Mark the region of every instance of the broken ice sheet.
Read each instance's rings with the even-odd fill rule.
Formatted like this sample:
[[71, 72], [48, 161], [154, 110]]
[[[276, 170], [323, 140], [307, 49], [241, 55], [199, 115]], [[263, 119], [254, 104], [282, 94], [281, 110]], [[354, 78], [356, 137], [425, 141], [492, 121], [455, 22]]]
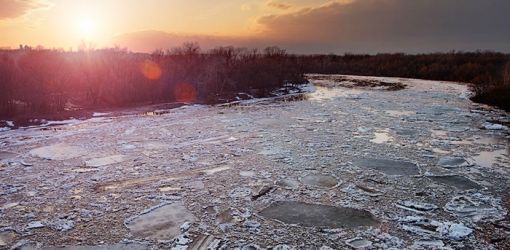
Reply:
[[11, 229], [0, 229], [0, 247], [4, 247], [9, 245], [13, 243], [18, 234], [13, 230]]
[[334, 187], [338, 184], [338, 180], [334, 177], [329, 175], [319, 174], [311, 174], [306, 176], [301, 179], [301, 182], [306, 185], [311, 186], [326, 188], [330, 188]]
[[180, 226], [186, 222], [195, 222], [195, 217], [187, 209], [182, 202], [175, 202], [173, 203], [165, 203], [152, 207], [133, 217], [126, 219], [125, 224], [134, 237], [151, 240], [170, 240], [179, 235], [181, 232]]
[[403, 209], [419, 213], [423, 213], [432, 211], [438, 208], [436, 205], [428, 203], [412, 201], [399, 201], [398, 203], [397, 201], [397, 206]]
[[399, 219], [402, 229], [409, 232], [419, 235], [423, 236], [454, 240], [462, 240], [469, 236], [473, 231], [472, 229], [467, 227], [460, 223], [446, 222], [441, 222], [420, 216], [409, 216]]
[[417, 130], [406, 128], [405, 128], [398, 127], [393, 129], [394, 133], [399, 136], [403, 136], [411, 138], [415, 138], [419, 133]]
[[[469, 106], [469, 102], [437, 102], [449, 97], [451, 93], [438, 93], [439, 83], [427, 84], [420, 82], [419, 87], [427, 88], [428, 93], [420, 93], [412, 89], [397, 93], [371, 93], [361, 100], [349, 100], [344, 97], [317, 102], [310, 101], [238, 108], [219, 108], [211, 106], [197, 114], [184, 110], [160, 117], [118, 117], [106, 127], [91, 123], [81, 129], [75, 126], [57, 131], [14, 130], [0, 135], [0, 150], [21, 153], [24, 160], [35, 165], [29, 169], [13, 163], [5, 168], [0, 183], [0, 196], [5, 204], [18, 201], [21, 205], [4, 211], [0, 225], [23, 229], [23, 233], [34, 233], [29, 237], [48, 246], [56, 241], [43, 232], [50, 231], [51, 218], [57, 218], [63, 204], [73, 204], [76, 227], [68, 232], [50, 232], [55, 235], [69, 235], [58, 241], [75, 249], [81, 244], [95, 244], [77, 241], [90, 231], [98, 234], [97, 242], [108, 242], [99, 249], [117, 249], [109, 239], [142, 239], [122, 224], [125, 214], [136, 215], [154, 202], [181, 200], [200, 215], [201, 223], [192, 223], [190, 234], [213, 233], [227, 244], [245, 240], [231, 247], [260, 244], [261, 248], [285, 244], [297, 248], [329, 246], [333, 248], [348, 248], [344, 241], [358, 237], [372, 242], [372, 249], [412, 249], [413, 242], [428, 239], [471, 249], [498, 246], [473, 237], [463, 242], [454, 242], [434, 230], [432, 236], [420, 236], [397, 228], [401, 222], [389, 221], [390, 229], [403, 240], [400, 246], [381, 239], [375, 230], [387, 230], [386, 225], [337, 230], [342, 233], [324, 233], [316, 229], [277, 223], [277, 219], [241, 216], [247, 208], [258, 212], [276, 200], [291, 200], [335, 206], [355, 207], [374, 212], [383, 219], [395, 215], [426, 215], [439, 222], [452, 221], [474, 229], [473, 216], [445, 210], [445, 205], [456, 195], [472, 196], [467, 190], [477, 189], [484, 194], [493, 190], [500, 194], [508, 180], [508, 175], [495, 175], [493, 170], [505, 164], [506, 159], [499, 159], [490, 170], [478, 167], [447, 170], [436, 166], [440, 157], [454, 155], [469, 159], [481, 152], [505, 149], [506, 143], [483, 143], [473, 138], [491, 134], [499, 137], [504, 131], [475, 130], [472, 124], [480, 124], [454, 109], [445, 114], [434, 106]], [[59, 141], [82, 147], [91, 152], [69, 162], [62, 171], [49, 171], [60, 163], [30, 157], [25, 153], [34, 148], [51, 145]], [[412, 162], [417, 166], [410, 166], [411, 175], [421, 172], [453, 176], [445, 177], [408, 177], [408, 168], [400, 171], [389, 163], [385, 166], [352, 164], [353, 159], [365, 157]], [[79, 162], [116, 154], [122, 154], [136, 161], [126, 164], [133, 167], [111, 169], [80, 166]], [[332, 175], [341, 184], [339, 188], [327, 190], [301, 183], [302, 178], [310, 174]], [[370, 140], [382, 128], [389, 128], [399, 145], [373, 144]], [[40, 204], [48, 217], [35, 213], [33, 217], [17, 222], [17, 213], [29, 212]], [[254, 202], [248, 201], [251, 197], [262, 194], [257, 188], [274, 184], [278, 189]], [[397, 112], [391, 117], [385, 110], [428, 110], [428, 113], [406, 116]], [[172, 241], [143, 240], [151, 245], [146, 248], [171, 247]], [[30, 222], [39, 220], [45, 225], [44, 229], [24, 230]], [[105, 216], [122, 221], [105, 227], [103, 223], [94, 223]], [[230, 191], [240, 187], [250, 188], [252, 193], [235, 190], [242, 198], [229, 198]], [[73, 189], [83, 189], [82, 200], [69, 200]], [[404, 203], [404, 201], [442, 206], [438, 209], [422, 212], [430, 207]], [[82, 208], [102, 210], [99, 214], [80, 213]], [[223, 219], [215, 217], [228, 208], [233, 211]], [[410, 212], [394, 206], [398, 203], [419, 212]], [[274, 161], [285, 158], [292, 159], [293, 165]], [[443, 235], [447, 235], [456, 227], [444, 226]], [[100, 207], [91, 208], [87, 205], [100, 202]], [[197, 239], [190, 237], [194, 241], [186, 246], [191, 249]], [[222, 241], [204, 237], [210, 243]], [[459, 209], [458, 202], [453, 203], [452, 209]], [[178, 242], [188, 243], [184, 235]], [[298, 114], [302, 119], [287, 119]], [[159, 224], [155, 223], [146, 228], [157, 228]], [[361, 137], [353, 138], [352, 133], [358, 133]], [[482, 220], [492, 220], [497, 217], [491, 216]], [[437, 130], [429, 139], [431, 129]], [[465, 132], [457, 133], [446, 127]], [[61, 191], [60, 182], [66, 186]], [[291, 223], [301, 223], [299, 218]], [[25, 195], [36, 190], [30, 197]], [[385, 176], [385, 172], [396, 176]]]
[[29, 223], [28, 224], [25, 228], [25, 230], [37, 229], [40, 228], [45, 227], [44, 223], [40, 221], [33, 221]]
[[75, 225], [74, 221], [67, 219], [57, 219], [51, 222], [50, 221], [50, 226], [52, 229], [64, 232], [72, 230], [75, 226]]
[[441, 158], [438, 162], [438, 165], [445, 168], [454, 168], [467, 167], [472, 165], [465, 159], [461, 157], [454, 157], [449, 156]]
[[488, 130], [508, 130], [508, 127], [504, 125], [498, 124], [487, 122], [483, 124], [482, 127]]
[[219, 239], [215, 239], [214, 236], [210, 235], [200, 235], [196, 237], [195, 237], [192, 243], [190, 244], [188, 249], [198, 250], [221, 249], [221, 242]]
[[352, 239], [346, 240], [345, 243], [346, 244], [354, 249], [367, 249], [371, 247], [372, 246], [372, 242], [364, 239], [362, 238], [354, 238]]
[[493, 221], [505, 218], [506, 212], [503, 207], [500, 200], [480, 193], [472, 193], [474, 194], [462, 195], [453, 197], [445, 206], [445, 210], [459, 217], [466, 217], [471, 218], [473, 222], [478, 222], [484, 220], [489, 220]]
[[[95, 246], [80, 245], [60, 247], [45, 247], [42, 249], [47, 250], [152, 250], [153, 248], [148, 245], [136, 242], [124, 242], [120, 243], [111, 245], [93, 245]], [[33, 248], [20, 248], [23, 250], [32, 250], [40, 249], [40, 247], [37, 247]]]
[[289, 178], [287, 179], [281, 179], [275, 182], [275, 185], [282, 187], [286, 189], [295, 189], [299, 187], [300, 186], [300, 182], [294, 179]]
[[85, 161], [85, 166], [90, 167], [99, 167], [113, 164], [122, 162], [125, 160], [125, 156], [121, 155], [112, 155], [110, 156], [103, 157], [99, 158], [96, 158]]
[[18, 156], [16, 153], [14, 153], [6, 151], [0, 151], [0, 161], [14, 158]]
[[256, 173], [255, 171], [240, 171], [239, 174], [240, 176], [245, 177], [253, 177], [257, 174]]
[[370, 212], [363, 210], [345, 207], [337, 207], [318, 204], [314, 204], [292, 201], [279, 201], [273, 203], [268, 207], [262, 210], [259, 214], [264, 217], [277, 220], [289, 224], [295, 224], [310, 227], [342, 228], [343, 227], [350, 228], [362, 226], [373, 226], [379, 223]]
[[359, 159], [354, 162], [354, 165], [364, 168], [368, 168], [376, 170], [384, 173], [388, 175], [419, 175], [420, 172], [416, 164], [410, 162], [397, 160], [378, 159], [372, 158], [366, 158], [362, 159]]
[[16, 242], [10, 249], [13, 250], [37, 250], [42, 249], [42, 243], [30, 240], [24, 239], [21, 240]]
[[30, 151], [30, 155], [49, 160], [67, 160], [78, 157], [86, 155], [87, 151], [81, 147], [69, 145], [65, 143], [58, 143], [60, 144], [55, 144], [34, 149]]
[[243, 187], [239, 187], [234, 189], [229, 192], [229, 197], [234, 198], [244, 198], [250, 196], [252, 192], [251, 188]]
[[382, 193], [377, 190], [364, 186], [360, 185], [350, 184], [340, 190], [348, 194], [349, 194], [349, 199], [351, 199], [357, 201], [367, 201], [367, 196], [373, 197], [377, 197], [382, 195]]
[[452, 186], [456, 188], [461, 190], [478, 189], [482, 189], [482, 186], [475, 182], [465, 177], [456, 175], [452, 175], [448, 176], [427, 176], [427, 178], [429, 178], [438, 183], [440, 183], [448, 186]]
[[441, 240], [422, 239], [421, 239], [416, 241], [412, 244], [413, 249], [442, 249], [445, 245], [443, 241]]
[[8, 209], [13, 208], [19, 205], [19, 203], [17, 202], [12, 202], [5, 204], [0, 207], [0, 210], [4, 210]]
[[0, 196], [5, 195], [7, 195], [15, 193], [25, 188], [25, 186], [21, 185], [2, 184], [1, 184], [0, 182]]
[[416, 112], [412, 111], [405, 111], [391, 110], [387, 110], [386, 113], [390, 116], [397, 118], [403, 116], [411, 116], [416, 114]]

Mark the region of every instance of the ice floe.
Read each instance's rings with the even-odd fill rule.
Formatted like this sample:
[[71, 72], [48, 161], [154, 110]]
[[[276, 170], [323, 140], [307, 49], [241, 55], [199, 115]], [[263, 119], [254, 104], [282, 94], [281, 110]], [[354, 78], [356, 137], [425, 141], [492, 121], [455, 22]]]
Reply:
[[86, 155], [88, 152], [84, 149], [78, 146], [75, 146], [64, 143], [58, 143], [60, 144], [55, 144], [34, 149], [29, 152], [32, 156], [39, 157], [44, 159], [53, 160], [67, 160], [78, 157]]

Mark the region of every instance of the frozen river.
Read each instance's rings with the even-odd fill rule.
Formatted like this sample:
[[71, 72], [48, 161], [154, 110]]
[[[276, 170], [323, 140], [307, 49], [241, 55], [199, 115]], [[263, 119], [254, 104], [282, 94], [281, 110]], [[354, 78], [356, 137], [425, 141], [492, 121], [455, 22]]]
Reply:
[[[316, 85], [316, 90], [295, 101], [261, 99], [220, 106], [190, 106], [141, 114], [118, 116], [99, 115], [94, 118], [57, 126], [35, 127], [0, 132], [0, 249], [13, 247], [53, 249], [59, 246], [67, 246], [71, 249], [232, 249], [339, 249], [348, 248], [373, 249], [432, 248], [504, 249], [510, 247], [510, 221], [507, 212], [510, 202], [510, 172], [508, 114], [469, 102], [467, 87], [459, 84], [407, 79], [311, 75], [311, 82]], [[391, 91], [372, 86], [348, 88], [350, 84], [362, 81], [380, 81], [403, 84], [406, 89]]]

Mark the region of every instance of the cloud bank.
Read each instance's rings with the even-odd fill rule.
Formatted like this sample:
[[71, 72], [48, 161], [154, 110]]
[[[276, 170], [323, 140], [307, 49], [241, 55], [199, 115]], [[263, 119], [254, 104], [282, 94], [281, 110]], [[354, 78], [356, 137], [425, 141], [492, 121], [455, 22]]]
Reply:
[[[297, 53], [342, 53], [346, 52], [361, 53], [400, 52], [414, 53], [459, 50], [471, 51], [480, 49], [510, 52], [510, 1], [506, 0], [357, 0], [347, 1], [343, 0], [312, 8], [307, 8], [283, 14], [263, 16], [256, 19], [260, 31], [247, 38], [196, 36], [184, 36], [159, 32], [153, 32], [150, 37], [154, 40], [157, 46], [152, 48], [165, 48], [170, 42], [174, 45], [181, 41], [188, 39], [204, 43], [208, 46], [225, 44], [260, 47], [266, 45], [279, 45]], [[149, 41], [146, 32], [126, 34], [119, 44], [137, 41], [141, 48]]]

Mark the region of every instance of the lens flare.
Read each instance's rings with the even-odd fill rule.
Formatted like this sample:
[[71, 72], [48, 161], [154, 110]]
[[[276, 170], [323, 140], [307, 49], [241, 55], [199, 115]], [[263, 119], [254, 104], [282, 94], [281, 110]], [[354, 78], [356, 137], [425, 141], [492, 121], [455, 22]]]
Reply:
[[175, 86], [175, 97], [178, 102], [182, 102], [189, 103], [196, 101], [197, 97], [197, 92], [194, 86], [188, 83], [180, 83]]
[[150, 60], [145, 60], [142, 65], [141, 69], [143, 74], [147, 79], [152, 80], [156, 80], [160, 79], [162, 75], [162, 71], [160, 67], [154, 62]]

